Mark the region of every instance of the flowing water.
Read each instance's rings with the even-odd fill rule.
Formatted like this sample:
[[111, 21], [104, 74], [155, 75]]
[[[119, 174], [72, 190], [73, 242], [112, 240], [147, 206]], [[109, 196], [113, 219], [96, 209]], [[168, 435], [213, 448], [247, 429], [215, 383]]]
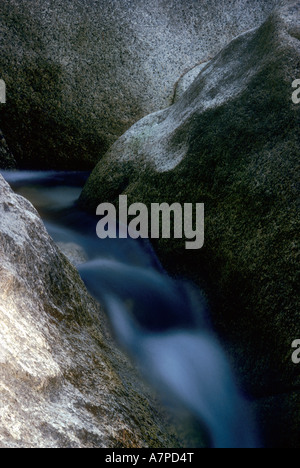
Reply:
[[88, 173], [42, 172], [1, 172], [14, 190], [31, 201], [42, 217], [50, 235], [60, 245], [71, 245], [80, 248], [82, 258], [77, 267], [89, 291], [105, 308], [118, 344], [129, 354], [150, 384], [156, 389], [163, 399], [177, 402], [196, 420], [204, 424], [210, 436], [212, 446], [222, 448], [249, 448], [257, 446], [255, 433], [246, 402], [239, 392], [233, 375], [224, 353], [210, 328], [207, 307], [202, 295], [195, 287], [184, 281], [179, 282], [170, 278], [161, 265], [148, 241], [125, 239], [98, 239], [96, 235], [97, 219], [80, 210], [76, 204], [83, 186], [88, 177]]

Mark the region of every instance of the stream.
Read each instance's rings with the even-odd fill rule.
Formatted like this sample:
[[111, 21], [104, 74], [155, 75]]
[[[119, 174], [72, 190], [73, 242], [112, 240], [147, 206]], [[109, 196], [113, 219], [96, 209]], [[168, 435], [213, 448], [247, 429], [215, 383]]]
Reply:
[[89, 174], [69, 172], [11, 172], [3, 171], [2, 175], [16, 192], [30, 200], [41, 216], [50, 235], [56, 242], [76, 246], [82, 254], [82, 260], [77, 262], [77, 268], [90, 293], [102, 304], [109, 318], [115, 338], [119, 346], [130, 356], [147, 381], [165, 401], [176, 401], [196, 420], [205, 425], [213, 447], [222, 448], [253, 448], [258, 446], [256, 433], [245, 398], [240, 394], [236, 381], [225, 355], [214, 334], [210, 324], [209, 313], [204, 297], [198, 289], [187, 282], [173, 280], [162, 267], [149, 242], [145, 240], [121, 239], [99, 239], [96, 234], [97, 218], [80, 210], [76, 203]]

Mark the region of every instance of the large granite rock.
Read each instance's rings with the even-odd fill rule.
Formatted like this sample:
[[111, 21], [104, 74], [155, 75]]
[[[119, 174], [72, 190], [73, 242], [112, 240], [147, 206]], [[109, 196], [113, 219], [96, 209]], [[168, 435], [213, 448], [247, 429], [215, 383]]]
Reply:
[[1, 108], [1, 126], [10, 148], [18, 162], [19, 167], [31, 168], [80, 169], [92, 168], [115, 140], [136, 121], [149, 113], [165, 107], [171, 103], [175, 83], [182, 74], [218, 51], [237, 35], [260, 24], [280, 0], [223, 0], [204, 0], [197, 2], [193, 0], [85, 0], [75, 0], [68, 2], [61, 0], [1, 0], [0, 77], [7, 82], [7, 104]]
[[[292, 82], [300, 76], [300, 3], [292, 1], [268, 18], [262, 26], [238, 37], [219, 53], [203, 70], [188, 90], [174, 106], [148, 116], [136, 124], [117, 141], [93, 172], [81, 196], [81, 204], [92, 210], [102, 201], [116, 202], [119, 193], [128, 194], [129, 203], [135, 201], [147, 203], [204, 202], [206, 206], [206, 246], [200, 251], [185, 252], [184, 241], [155, 240], [158, 252], [166, 265], [176, 273], [188, 275], [205, 288], [210, 298], [215, 323], [241, 376], [245, 388], [254, 398], [263, 397], [270, 403], [272, 395], [285, 394], [299, 388], [299, 369], [291, 361], [291, 343], [300, 336], [299, 265], [299, 137], [300, 107], [292, 103]], [[291, 445], [299, 443], [299, 421], [295, 419], [299, 411], [299, 398], [293, 395], [293, 410], [289, 413], [291, 429], [293, 420], [297, 431], [288, 430], [286, 423], [287, 415], [278, 410], [276, 427], [281, 427], [276, 440], [288, 440]], [[276, 411], [273, 407], [273, 424]]]
[[110, 339], [103, 313], [88, 294], [77, 272], [60, 252], [48, 235], [38, 215], [29, 202], [13, 193], [0, 175], [0, 403], [0, 447], [28, 447], [32, 448], [53, 447], [117, 447], [121, 448], [156, 447], [173, 447], [177, 444], [162, 422], [162, 417], [149, 392], [140, 381], [128, 360], [117, 350]]

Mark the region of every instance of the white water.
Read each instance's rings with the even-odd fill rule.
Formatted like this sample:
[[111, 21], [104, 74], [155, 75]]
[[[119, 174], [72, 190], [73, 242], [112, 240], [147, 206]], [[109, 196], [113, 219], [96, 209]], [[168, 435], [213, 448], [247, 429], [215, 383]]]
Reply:
[[78, 267], [79, 271], [89, 290], [105, 308], [118, 343], [134, 360], [146, 379], [161, 395], [164, 400], [176, 401], [207, 428], [213, 446], [220, 448], [256, 448], [257, 443], [252, 421], [246, 402], [238, 390], [235, 379], [225, 356], [209, 325], [207, 308], [201, 293], [189, 283], [173, 281], [162, 268], [149, 243], [130, 239], [115, 239], [99, 240], [96, 235], [96, 219], [80, 211], [76, 206], [76, 201], [88, 174], [45, 172], [3, 172], [2, 174], [15, 190], [29, 199], [39, 211], [51, 236], [58, 242], [75, 243], [83, 249], [88, 261]]

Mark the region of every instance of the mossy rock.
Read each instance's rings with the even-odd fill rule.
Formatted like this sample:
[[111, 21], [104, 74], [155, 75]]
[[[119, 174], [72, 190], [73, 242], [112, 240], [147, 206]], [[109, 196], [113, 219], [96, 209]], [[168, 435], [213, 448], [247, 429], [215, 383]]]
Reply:
[[[292, 82], [300, 77], [299, 2], [290, 2], [258, 28], [237, 38], [212, 60], [178, 102], [168, 109], [147, 117], [131, 128], [110, 150], [93, 172], [81, 196], [81, 204], [92, 211], [101, 202], [117, 202], [119, 193], [128, 194], [129, 202], [158, 203], [205, 203], [206, 221], [205, 229], [206, 239], [204, 248], [198, 252], [185, 250], [184, 241], [155, 240], [155, 248], [164, 263], [174, 274], [188, 276], [205, 289], [210, 299], [214, 322], [240, 376], [243, 387], [254, 398], [265, 397], [299, 388], [299, 369], [291, 361], [291, 343], [300, 336], [299, 263], [299, 235], [300, 225], [299, 202], [299, 137], [300, 107], [292, 103]], [[291, 446], [299, 441], [299, 431], [294, 434], [289, 433]], [[288, 430], [285, 424], [282, 428], [282, 434]], [[294, 413], [299, 414], [299, 408], [294, 408]]]

